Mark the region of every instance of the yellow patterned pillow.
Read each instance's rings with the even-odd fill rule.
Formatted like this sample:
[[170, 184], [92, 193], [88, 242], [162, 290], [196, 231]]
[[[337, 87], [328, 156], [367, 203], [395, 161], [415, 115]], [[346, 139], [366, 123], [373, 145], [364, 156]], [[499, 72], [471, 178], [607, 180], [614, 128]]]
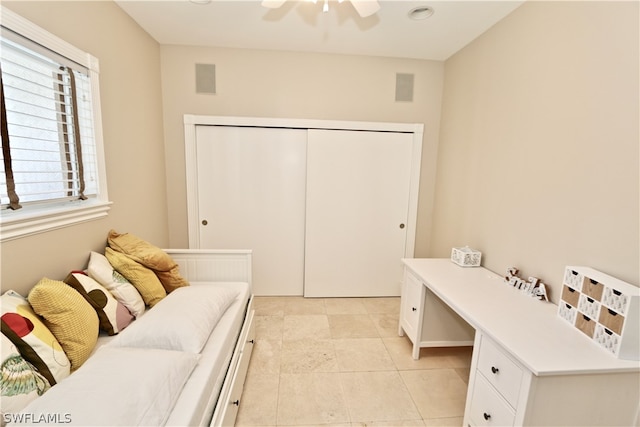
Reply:
[[166, 296], [166, 291], [155, 273], [151, 270], [131, 259], [126, 255], [107, 247], [105, 250], [105, 255], [115, 270], [124, 276], [138, 291], [142, 297], [146, 305], [152, 307]]
[[29, 291], [28, 300], [34, 311], [44, 319], [44, 323], [57, 339], [70, 361], [72, 371], [80, 367], [90, 355], [96, 344], [99, 332], [99, 321], [96, 312], [86, 300], [74, 289], [64, 282], [43, 278]]

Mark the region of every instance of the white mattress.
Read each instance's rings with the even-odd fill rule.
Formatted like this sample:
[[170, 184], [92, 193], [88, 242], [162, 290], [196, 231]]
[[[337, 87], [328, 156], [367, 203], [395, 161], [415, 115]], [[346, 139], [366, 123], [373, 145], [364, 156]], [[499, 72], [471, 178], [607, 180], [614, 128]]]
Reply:
[[[204, 425], [208, 426], [237, 341], [238, 336], [243, 326], [247, 305], [251, 295], [249, 284], [242, 282], [217, 282], [213, 283], [195, 282], [189, 282], [193, 286], [233, 286], [238, 288], [240, 292], [236, 298], [227, 309], [210, 335], [201, 353], [199, 361], [191, 374], [168, 419], [166, 425], [171, 426], [195, 426]], [[94, 351], [106, 344], [118, 335], [110, 336], [101, 334]]]
[[230, 305], [211, 334], [201, 353], [200, 358], [175, 405], [165, 425], [176, 426], [185, 426], [208, 425], [227, 371], [239, 334], [242, 328], [246, 312], [247, 304], [250, 298], [250, 286], [246, 283], [205, 283], [191, 282], [192, 286], [236, 286], [240, 291], [235, 301]]

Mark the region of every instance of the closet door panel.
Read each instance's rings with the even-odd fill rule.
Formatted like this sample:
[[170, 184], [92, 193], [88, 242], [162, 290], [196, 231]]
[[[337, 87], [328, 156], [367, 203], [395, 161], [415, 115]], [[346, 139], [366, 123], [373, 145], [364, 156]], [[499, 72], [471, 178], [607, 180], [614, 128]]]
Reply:
[[306, 130], [270, 128], [221, 126], [197, 126], [196, 135], [198, 186], [199, 237], [200, 248], [253, 249], [253, 292], [257, 295], [303, 295], [304, 245]]
[[366, 296], [399, 296], [402, 277], [401, 258], [405, 256], [405, 250], [411, 173], [413, 134], [385, 132], [322, 130], [309, 130], [307, 151], [307, 188], [305, 252], [305, 282], [304, 295], [310, 297], [341, 296], [345, 297]]

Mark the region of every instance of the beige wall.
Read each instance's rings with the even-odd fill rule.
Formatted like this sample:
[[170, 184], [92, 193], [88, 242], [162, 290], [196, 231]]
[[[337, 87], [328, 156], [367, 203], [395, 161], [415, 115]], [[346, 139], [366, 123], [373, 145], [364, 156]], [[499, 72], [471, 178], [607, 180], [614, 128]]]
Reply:
[[[555, 300], [563, 267], [568, 264], [586, 264], [638, 285], [639, 267], [639, 167], [638, 2], [528, 2], [444, 64], [440, 62], [368, 57], [171, 46], [160, 47], [112, 2], [2, 2], [6, 6], [100, 59], [103, 115], [109, 192], [114, 205], [109, 218], [2, 244], [2, 288], [27, 289], [44, 274], [59, 278], [71, 268], [82, 268], [89, 250], [101, 250], [109, 228], [136, 233], [159, 245], [187, 246], [182, 114], [194, 114], [425, 123], [425, 131], [416, 256], [449, 256], [451, 246], [469, 245], [484, 251], [484, 265], [500, 273], [510, 266], [520, 267], [524, 275], [536, 275], [551, 284]], [[216, 63], [217, 95], [195, 95], [194, 63]], [[414, 103], [394, 102], [394, 81], [396, 71], [416, 74]], [[432, 202], [436, 161], [438, 165], [435, 206]]]
[[551, 285], [553, 301], [558, 299], [564, 265], [587, 265], [639, 285], [639, 51], [638, 2], [528, 2], [446, 62], [433, 235], [431, 256], [448, 256], [451, 246], [469, 245], [483, 251], [483, 264], [502, 274], [510, 265], [520, 268], [524, 277], [534, 275]]
[[161, 246], [168, 245], [167, 212], [160, 84], [160, 46], [113, 2], [25, 2], [2, 1], [2, 5], [12, 10], [45, 29], [99, 58], [104, 140], [106, 156], [109, 195], [114, 204], [107, 218], [1, 244], [1, 285], [3, 290], [12, 288], [25, 293], [44, 275], [61, 280], [71, 270], [85, 267], [89, 250], [103, 250], [109, 228], [135, 233]]
[[[418, 232], [420, 238], [416, 244], [416, 255], [425, 257], [428, 250], [440, 116], [443, 69], [443, 62], [342, 55], [293, 53], [237, 49], [209, 48], [181, 46], [161, 46], [165, 136], [169, 206], [170, 240], [173, 247], [187, 247], [188, 241], [184, 154], [183, 114], [234, 116], [323, 119], [377, 122], [421, 123], [425, 125], [419, 211]], [[205, 95], [195, 93], [195, 63], [216, 64], [216, 95]], [[397, 72], [415, 74], [414, 102], [395, 102], [395, 76]]]

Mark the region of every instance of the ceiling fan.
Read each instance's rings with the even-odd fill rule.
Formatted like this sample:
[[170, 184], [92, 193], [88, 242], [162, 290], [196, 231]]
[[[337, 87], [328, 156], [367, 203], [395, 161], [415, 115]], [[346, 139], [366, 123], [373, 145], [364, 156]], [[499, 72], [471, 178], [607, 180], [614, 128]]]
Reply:
[[[361, 17], [367, 17], [373, 15], [381, 8], [377, 0], [350, 0], [353, 6]], [[263, 0], [261, 4], [265, 7], [270, 8], [278, 8], [282, 6], [287, 0]], [[323, 12], [327, 12], [329, 8], [329, 0], [324, 0]], [[316, 4], [318, 0], [308, 0]], [[345, 0], [337, 0], [341, 3]]]

